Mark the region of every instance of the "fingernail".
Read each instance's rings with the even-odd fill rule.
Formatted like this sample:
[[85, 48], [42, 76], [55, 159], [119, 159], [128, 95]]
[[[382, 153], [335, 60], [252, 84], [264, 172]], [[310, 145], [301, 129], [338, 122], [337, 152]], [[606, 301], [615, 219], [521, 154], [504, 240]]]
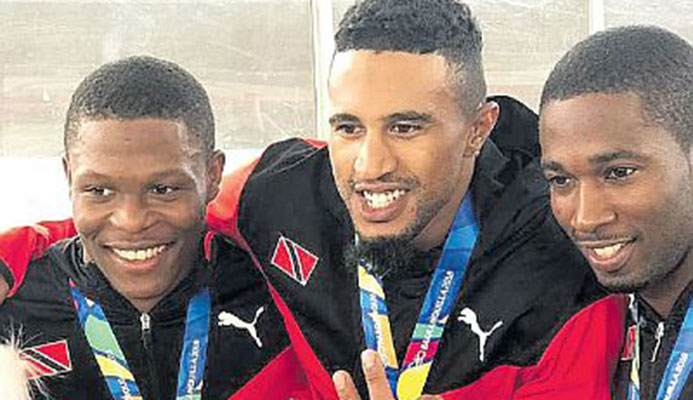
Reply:
[[375, 351], [371, 350], [367, 350], [362, 353], [362, 362], [364, 369], [370, 370], [370, 369], [374, 368], [376, 361], [376, 357], [380, 356]]
[[335, 387], [338, 392], [342, 392], [346, 390], [346, 378], [343, 373], [338, 372], [333, 375], [333, 380]]

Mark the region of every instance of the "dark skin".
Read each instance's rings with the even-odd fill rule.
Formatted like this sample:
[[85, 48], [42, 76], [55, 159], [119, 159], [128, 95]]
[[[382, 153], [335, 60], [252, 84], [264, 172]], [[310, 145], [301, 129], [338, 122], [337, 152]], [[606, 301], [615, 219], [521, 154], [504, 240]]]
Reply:
[[[690, 151], [682, 147], [664, 127], [649, 120], [637, 95], [626, 94], [588, 94], [561, 101], [552, 101], [544, 107], [540, 121], [543, 171], [550, 184], [552, 208], [558, 222], [585, 255], [600, 282], [613, 292], [638, 292], [663, 317], [668, 316], [677, 298], [693, 278], [693, 224], [690, 217], [693, 213], [693, 177]], [[578, 137], [580, 146], [574, 145]]]
[[[421, 250], [427, 250], [442, 243], [471, 180], [476, 155], [493, 128], [498, 116], [498, 106], [494, 103], [479, 104], [476, 111], [470, 115], [464, 113], [452, 76], [450, 66], [442, 56], [391, 52], [354, 51], [335, 55], [329, 86], [332, 106], [330, 152], [336, 182], [359, 232], [363, 237], [396, 236], [411, 230], [413, 246]], [[364, 189], [381, 194], [394, 189], [404, 190], [393, 212], [363, 212], [363, 199], [359, 189]], [[375, 368], [367, 368], [366, 375], [372, 400], [387, 399], [392, 397], [381, 365]], [[342, 399], [358, 399], [356, 392], [341, 390]], [[346, 375], [345, 383], [352, 380], [344, 371], [335, 374], [335, 379]], [[353, 187], [351, 181], [363, 187]]]
[[[75, 224], [84, 245], [84, 261], [94, 261], [110, 282], [112, 286], [142, 312], [148, 311], [185, 276], [198, 254], [198, 245], [203, 231], [205, 207], [218, 193], [224, 162], [224, 154], [218, 151], [209, 156], [205, 155], [198, 145], [192, 142], [184, 124], [169, 120], [143, 118], [132, 120], [103, 119], [82, 121], [78, 132], [79, 138], [73, 145], [63, 162], [70, 189]], [[0, 293], [3, 301], [10, 289], [4, 279], [0, 279]]]
[[10, 288], [8, 284], [4, 278], [0, 277], [0, 304], [2, 304], [9, 293]]

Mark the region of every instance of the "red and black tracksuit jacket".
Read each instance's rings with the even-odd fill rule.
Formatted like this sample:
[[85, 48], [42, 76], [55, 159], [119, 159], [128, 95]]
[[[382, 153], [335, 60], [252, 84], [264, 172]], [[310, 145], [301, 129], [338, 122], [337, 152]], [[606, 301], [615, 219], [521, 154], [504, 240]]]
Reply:
[[[505, 140], [519, 126], [536, 128], [536, 115], [508, 98], [500, 100], [501, 120], [492, 137], [503, 146], [499, 147], [489, 140], [479, 157], [470, 186], [480, 227], [480, 235], [470, 261], [455, 309], [449, 319], [424, 392], [443, 393], [445, 398], [489, 398], [507, 396], [535, 398], [537, 393], [560, 399], [607, 398], [622, 336], [622, 301], [608, 297], [576, 315], [579, 310], [604, 296], [581, 255], [557, 225], [550, 211], [546, 187], [532, 147]], [[221, 194], [208, 209], [208, 226], [228, 236], [250, 253], [257, 267], [264, 273], [272, 296], [284, 318], [292, 346], [306, 373], [312, 391], [323, 398], [336, 398], [329, 375], [343, 368], [356, 377], [358, 388], [366, 396], [358, 356], [365, 347], [360, 320], [357, 279], [353, 266], [344, 265], [344, 247], [355, 235], [348, 213], [334, 186], [327, 147], [310, 141], [294, 139], [271, 145], [256, 162], [224, 178]], [[386, 284], [397, 355], [401, 360], [431, 277], [433, 254], [421, 256], [421, 269], [401, 274]], [[487, 330], [498, 321], [504, 322], [487, 340], [484, 362], [480, 360], [479, 337], [456, 317], [464, 307], [473, 309], [482, 330]], [[54, 239], [27, 228], [5, 235], [5, 243], [16, 241], [35, 249]], [[23, 257], [0, 251], [0, 256], [21, 281]], [[488, 372], [504, 363], [528, 368], [504, 367]], [[56, 232], [66, 225], [46, 225]], [[507, 119], [522, 117], [517, 125]]]
[[[655, 400], [668, 363], [677, 340], [693, 294], [693, 283], [690, 283], [686, 289], [679, 295], [669, 315], [665, 319], [661, 316], [640, 296], [636, 295], [641, 326], [640, 363], [639, 377], [640, 381], [640, 395], [642, 400]], [[630, 376], [635, 348], [633, 340], [626, 340], [624, 355], [619, 363], [614, 382], [615, 388], [615, 400], [627, 400], [628, 387], [631, 381]], [[693, 399], [693, 379], [689, 378], [684, 387], [680, 399]], [[627, 323], [630, 328], [635, 322], [629, 312]]]
[[[140, 318], [142, 314], [114, 289], [96, 266], [81, 262], [81, 242], [74, 238], [52, 245], [46, 253], [29, 264], [24, 282], [15, 295], [0, 307], [0, 335], [18, 334], [27, 357], [36, 367], [49, 399], [79, 399], [108, 400], [112, 399], [77, 317], [68, 282], [72, 281], [86, 297], [98, 302], [102, 307], [144, 398], [153, 400], [174, 399], [175, 395], [188, 301], [204, 287], [209, 287], [212, 297], [206, 370], [202, 395], [206, 399], [241, 399], [278, 398], [312, 399], [306, 379], [292, 349], [279, 312], [274, 305], [261, 274], [252, 264], [247, 254], [225, 239], [217, 238], [208, 242], [209, 260], [202, 258], [188, 275], [148, 313], [150, 320], [150, 327], [143, 327]], [[246, 329], [219, 324], [218, 315], [222, 312], [231, 313], [242, 321], [252, 322], [260, 306], [263, 310], [254, 325], [261, 343], [260, 347]], [[44, 398], [37, 390], [34, 399]]]

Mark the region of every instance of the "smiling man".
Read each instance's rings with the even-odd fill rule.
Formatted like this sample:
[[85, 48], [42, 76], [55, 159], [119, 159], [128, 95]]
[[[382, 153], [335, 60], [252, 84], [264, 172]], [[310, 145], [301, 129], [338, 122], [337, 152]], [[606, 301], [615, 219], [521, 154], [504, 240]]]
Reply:
[[691, 156], [691, 134], [693, 127], [693, 47], [682, 38], [659, 28], [637, 26], [616, 29], [597, 34], [578, 44], [561, 59], [549, 77], [542, 95], [541, 108], [541, 140], [544, 172], [551, 186], [552, 207], [558, 221], [583, 252], [600, 282], [612, 291], [632, 294], [631, 313], [623, 359], [615, 376], [615, 399], [693, 399], [693, 381], [688, 377], [693, 363], [691, 343], [693, 332], [693, 255], [693, 167]]
[[175, 64], [147, 57], [135, 57], [105, 65], [88, 76], [75, 91], [66, 117], [64, 167], [69, 185], [77, 236], [54, 245], [29, 264], [22, 288], [0, 308], [0, 335], [17, 334], [25, 358], [33, 367], [29, 378], [42, 380], [33, 398], [72, 399], [141, 399], [158, 400], [180, 398], [240, 399], [275, 396], [303, 398], [306, 380], [295, 360], [279, 313], [261, 276], [246, 253], [227, 241], [205, 233], [205, 206], [218, 194], [225, 155], [214, 149], [214, 121], [206, 92], [194, 78]]
[[[317, 383], [316, 390], [327, 397], [335, 396], [332, 375], [342, 398], [365, 397], [368, 391], [359, 356], [366, 348], [376, 349], [387, 362], [387, 395], [411, 400], [423, 393], [443, 393], [472, 382], [500, 364], [531, 365], [537, 362], [557, 329], [578, 310], [603, 295], [582, 256], [560, 229], [550, 211], [546, 187], [536, 158], [537, 116], [519, 102], [503, 97], [487, 100], [481, 57], [482, 35], [467, 5], [454, 0], [365, 0], [352, 7], [340, 22], [329, 80], [332, 134], [329, 145], [294, 138], [271, 145], [256, 163], [225, 178], [220, 196], [208, 207], [207, 223], [251, 252], [276, 293], [294, 347], [304, 349], [299, 359]], [[21, 278], [21, 256], [0, 251], [1, 258]], [[17, 236], [26, 243], [43, 243], [44, 236], [22, 230]]]
[[[353, 223], [356, 241], [346, 249], [345, 266], [359, 269], [360, 309], [366, 347], [380, 352], [392, 390], [401, 399], [415, 398], [420, 392], [437, 393], [468, 383], [501, 362], [525, 366], [537, 361], [551, 335], [579, 304], [586, 304], [600, 294], [581, 259], [561, 234], [548, 210], [537, 164], [531, 159], [516, 163], [522, 150], [516, 147], [499, 147], [488, 138], [498, 119], [499, 104], [487, 100], [481, 55], [481, 33], [467, 6], [457, 1], [375, 1], [364, 1], [349, 9], [339, 27], [329, 81], [332, 135], [328, 148], [335, 182]], [[533, 131], [513, 128], [527, 122], [507, 116], [523, 107], [507, 99], [499, 105], [506, 122], [493, 136], [502, 140], [513, 133], [531, 142]], [[333, 376], [342, 398], [357, 398], [351, 379], [342, 372]], [[559, 281], [566, 285], [560, 288], [552, 286]], [[374, 394], [371, 386], [371, 398], [386, 398]]]

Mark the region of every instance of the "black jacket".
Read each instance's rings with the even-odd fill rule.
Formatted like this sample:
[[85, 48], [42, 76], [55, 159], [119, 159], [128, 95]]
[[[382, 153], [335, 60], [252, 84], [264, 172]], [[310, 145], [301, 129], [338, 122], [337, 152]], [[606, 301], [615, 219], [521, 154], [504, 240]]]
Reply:
[[[603, 296], [585, 260], [555, 222], [550, 209], [546, 185], [538, 166], [538, 159], [526, 156], [537, 149], [530, 145], [515, 151], [511, 140], [502, 152], [490, 140], [484, 147], [476, 165], [471, 188], [481, 231], [455, 309], [451, 315], [425, 389], [425, 393], [439, 393], [468, 384], [495, 366], [503, 364], [529, 365], [536, 362], [553, 335], [574, 312]], [[357, 279], [354, 266], [344, 265], [344, 245], [353, 240], [354, 230], [347, 211], [335, 188], [327, 148], [302, 140], [292, 139], [270, 146], [254, 167], [224, 183], [225, 189], [243, 187], [241, 194], [222, 194], [212, 209], [211, 223], [216, 228], [241, 238], [257, 257], [269, 280], [286, 302], [301, 331], [328, 373], [344, 368], [356, 376], [361, 393], [365, 395], [359, 359], [360, 352], [365, 348], [360, 319]], [[431, 277], [433, 254], [421, 256], [421, 268], [385, 282], [398, 359], [402, 359]], [[457, 316], [464, 307], [470, 307], [478, 316], [482, 329], [487, 330], [499, 320], [504, 324], [490, 336], [485, 349], [487, 359], [481, 363], [478, 338]], [[501, 115], [520, 105], [507, 100], [501, 107]], [[531, 121], [522, 126], [536, 127], [536, 116], [530, 112]], [[495, 132], [496, 137], [503, 137], [503, 132]]]
[[[174, 399], [188, 302], [203, 286], [209, 286], [212, 294], [212, 309], [203, 399], [226, 399], [242, 387], [287, 348], [288, 340], [280, 315], [271, 299], [262, 276], [244, 252], [223, 239], [214, 239], [212, 262], [201, 261], [184, 279], [149, 312], [151, 319], [150, 332], [145, 332], [140, 325], [140, 312], [112, 288], [99, 269], [91, 264], [84, 266], [81, 260], [81, 242], [76, 238], [53, 245], [44, 256], [30, 264], [20, 290], [0, 308], [0, 331], [3, 335], [19, 329], [24, 349], [67, 340], [70, 366], [52, 364], [60, 373], [42, 378], [51, 399], [67, 399], [112, 400], [77, 317], [68, 284], [71, 279], [85, 296], [100, 303], [109, 321], [145, 399], [152, 400]], [[230, 326], [220, 326], [217, 317], [221, 311], [231, 312], [244, 321], [253, 321], [258, 307], [265, 307], [256, 324], [262, 347], [258, 346], [246, 330]], [[43, 355], [32, 352], [36, 359], [46, 361]], [[54, 355], [54, 361], [60, 361], [60, 355]]]
[[[668, 362], [677, 339], [693, 293], [693, 284], [690, 284], [678, 298], [668, 318], [664, 319], [641, 297], [636, 295], [641, 323], [641, 364], [639, 376], [641, 400], [654, 400], [656, 396]], [[614, 398], [620, 400], [626, 400], [629, 382], [632, 359], [625, 359], [619, 363], [614, 382]], [[693, 378], [688, 378], [680, 399], [693, 399]], [[627, 326], [631, 326], [634, 322], [631, 314], [628, 319]], [[662, 326], [660, 336], [657, 331], [660, 325]]]

